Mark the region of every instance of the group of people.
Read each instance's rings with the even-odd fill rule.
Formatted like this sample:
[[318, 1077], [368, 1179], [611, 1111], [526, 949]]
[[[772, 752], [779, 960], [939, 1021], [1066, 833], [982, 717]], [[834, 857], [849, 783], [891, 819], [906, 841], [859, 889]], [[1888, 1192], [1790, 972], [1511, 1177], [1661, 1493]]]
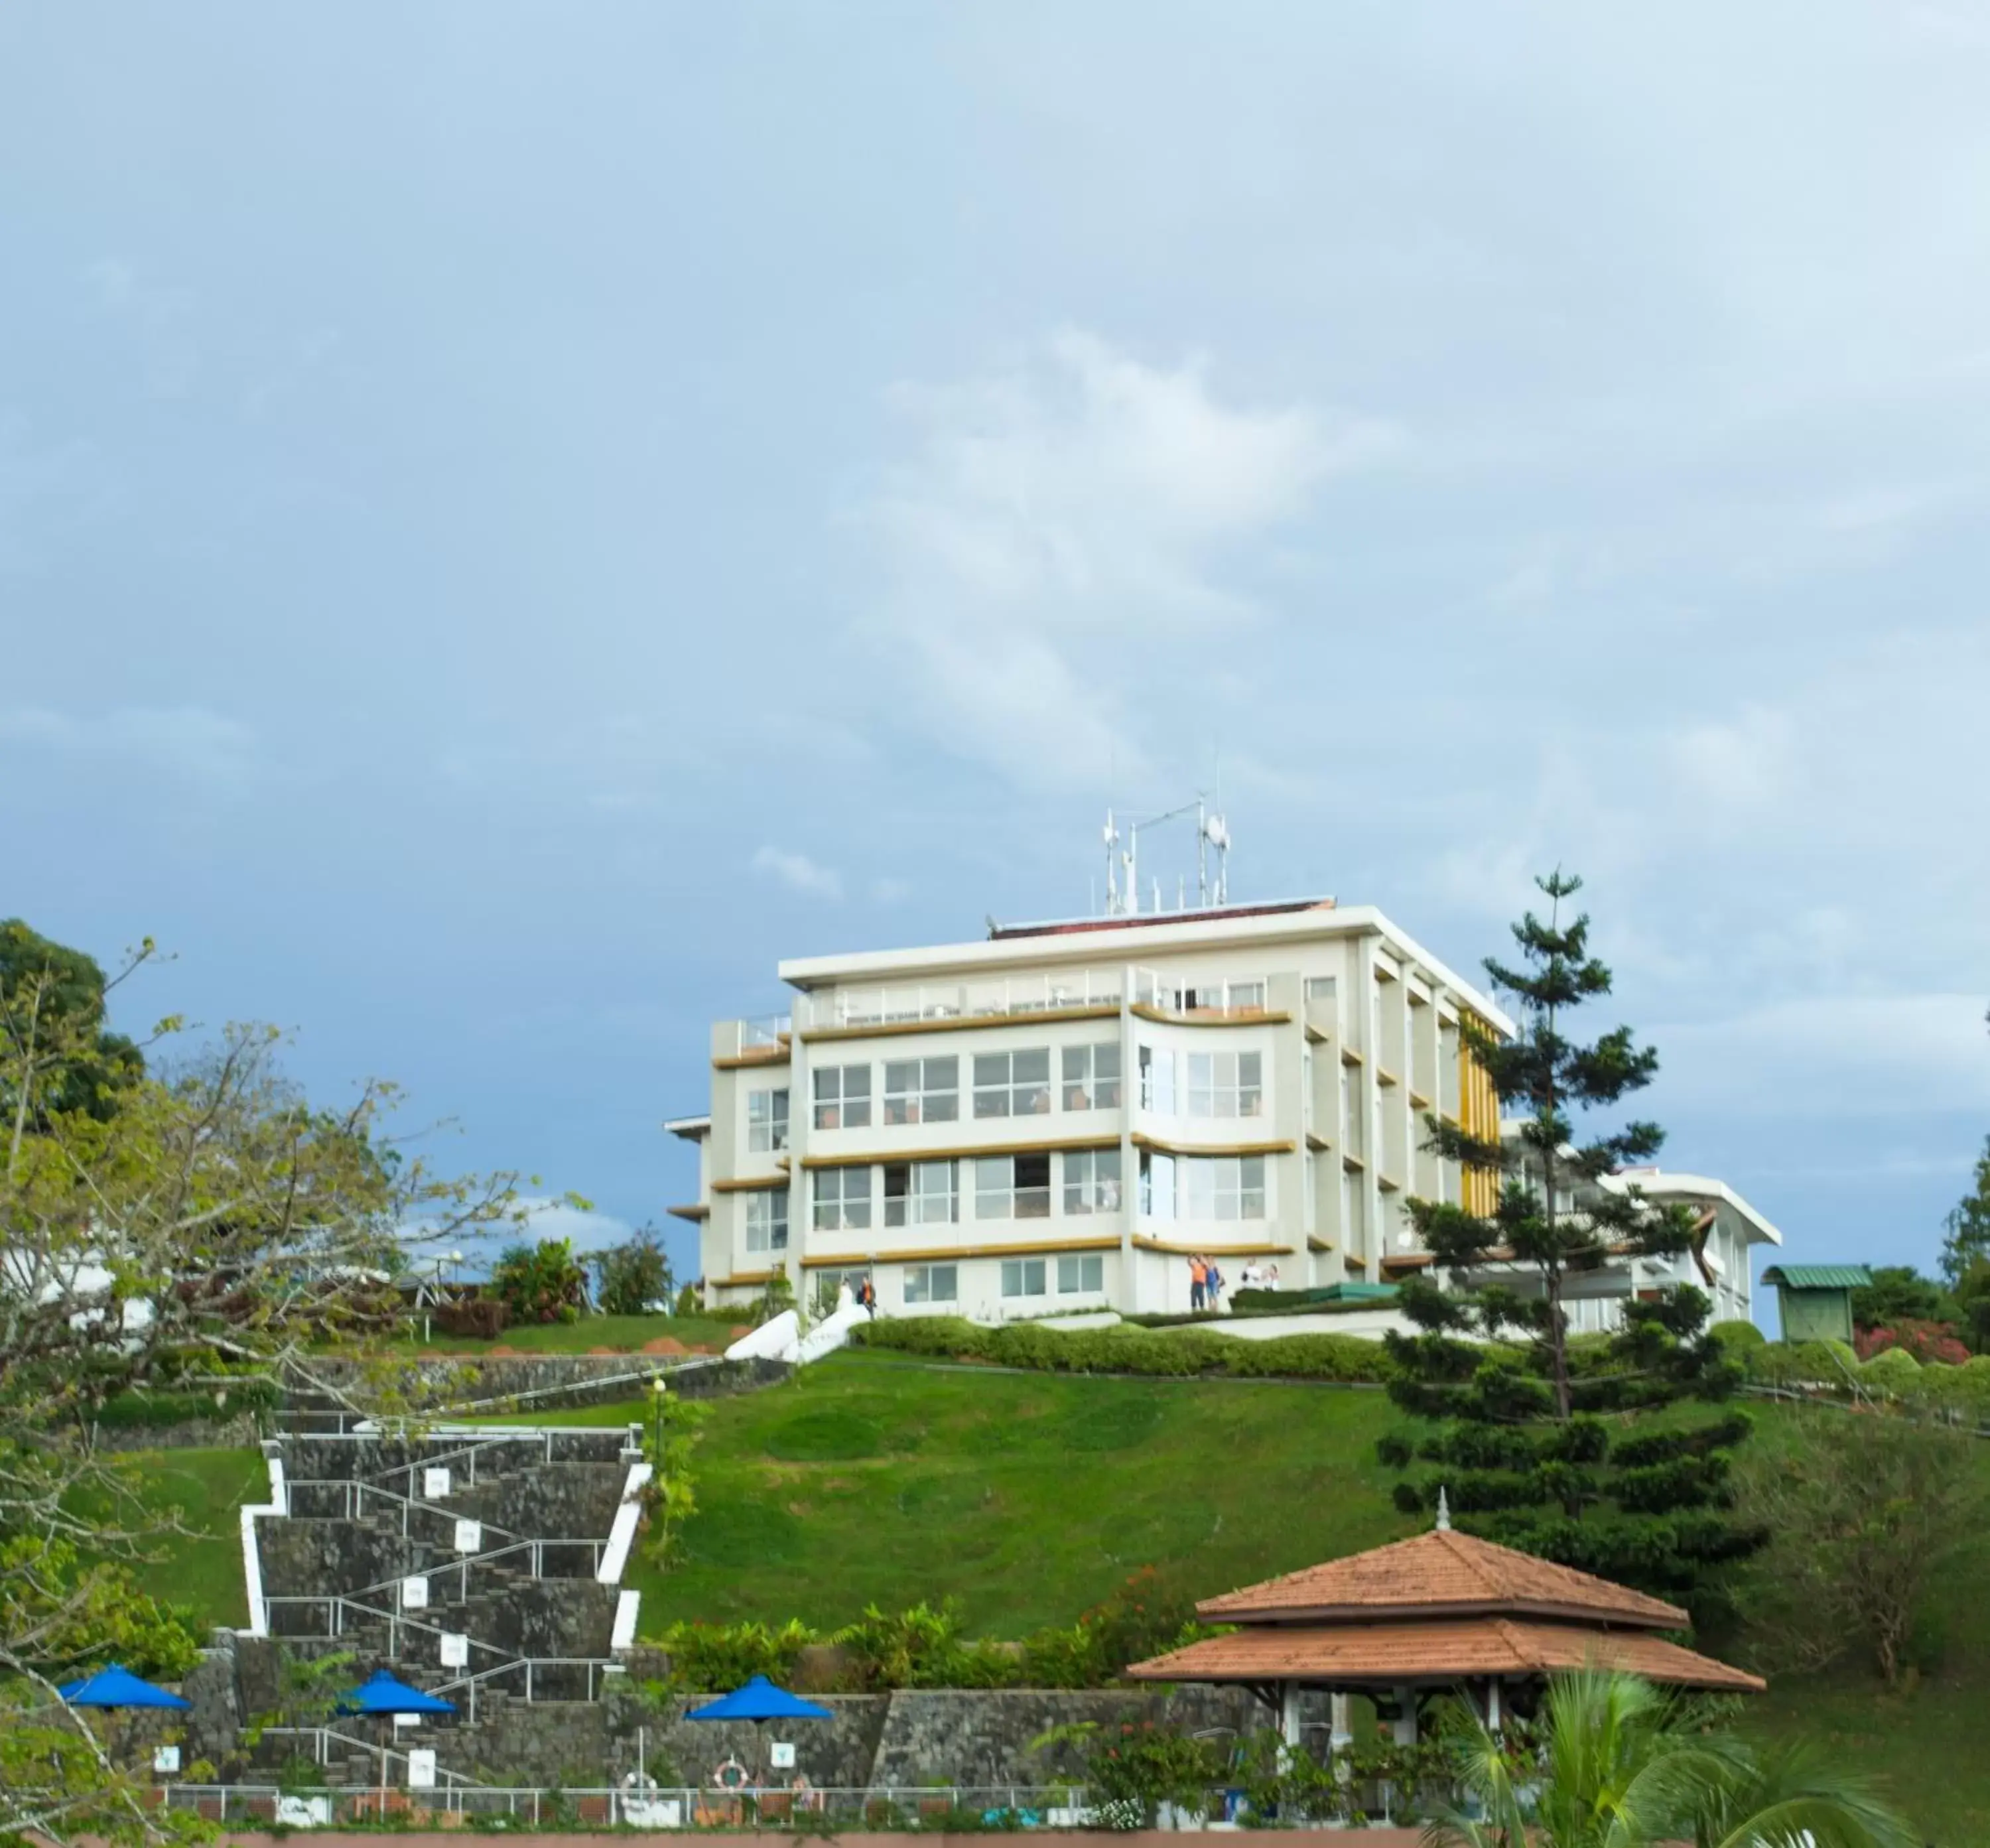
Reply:
[[[1219, 1311], [1222, 1306], [1222, 1293], [1227, 1286], [1225, 1278], [1213, 1259], [1200, 1253], [1188, 1258], [1190, 1311]], [[1276, 1264], [1262, 1268], [1253, 1261], [1246, 1260], [1239, 1277], [1240, 1288], [1276, 1290], [1280, 1288], [1279, 1275]]]

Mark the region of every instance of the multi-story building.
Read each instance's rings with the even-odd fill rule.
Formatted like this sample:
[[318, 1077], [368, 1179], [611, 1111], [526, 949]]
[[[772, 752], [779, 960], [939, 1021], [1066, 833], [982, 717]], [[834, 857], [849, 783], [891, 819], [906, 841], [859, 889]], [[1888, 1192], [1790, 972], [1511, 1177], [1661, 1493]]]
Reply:
[[1492, 1183], [1430, 1153], [1423, 1118], [1435, 1111], [1489, 1136], [1497, 1133], [1498, 1102], [1459, 1025], [1472, 1016], [1499, 1034], [1513, 1031], [1501, 1010], [1374, 909], [1318, 899], [998, 928], [976, 943], [784, 961], [779, 976], [798, 992], [791, 1017], [715, 1026], [711, 1113], [667, 1126], [700, 1147], [699, 1199], [672, 1211], [699, 1225], [705, 1290], [715, 1304], [750, 1299], [784, 1272], [802, 1296], [868, 1272], [884, 1308], [1011, 1316], [1107, 1306], [1129, 1312], [1186, 1308], [1190, 1256], [1208, 1254], [1234, 1283], [1247, 1260], [1276, 1267], [1284, 1289], [1382, 1279], [1418, 1246], [1405, 1203], [1412, 1195], [1489, 1208]]

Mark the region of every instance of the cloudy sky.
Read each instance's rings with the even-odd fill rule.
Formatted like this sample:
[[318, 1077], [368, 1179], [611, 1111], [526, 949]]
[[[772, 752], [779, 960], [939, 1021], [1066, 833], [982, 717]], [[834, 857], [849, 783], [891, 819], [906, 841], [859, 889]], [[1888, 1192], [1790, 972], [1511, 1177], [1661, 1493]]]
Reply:
[[1671, 1164], [1724, 1177], [1785, 1228], [1794, 1256], [1929, 1260], [1990, 1119], [1990, 835], [1985, 800], [1990, 701], [1990, 7], [1979, 0], [1719, 5], [956, 4], [96, 7], [0, 10], [0, 909], [105, 956], [147, 932], [178, 953], [133, 1007], [293, 1027], [296, 1073], [328, 1099], [377, 1072], [459, 1126], [443, 1159], [524, 1169], [596, 1203], [589, 1235], [688, 1197], [691, 1167], [659, 1119], [703, 1106], [708, 1019], [776, 1008], [778, 956], [974, 936], [983, 921], [1085, 910], [1103, 808], [1163, 808], [1221, 778], [1239, 896], [1323, 892], [1377, 905], [1459, 966], [1496, 949], [1537, 868], [1580, 868], [1626, 1017], [1657, 1043]]

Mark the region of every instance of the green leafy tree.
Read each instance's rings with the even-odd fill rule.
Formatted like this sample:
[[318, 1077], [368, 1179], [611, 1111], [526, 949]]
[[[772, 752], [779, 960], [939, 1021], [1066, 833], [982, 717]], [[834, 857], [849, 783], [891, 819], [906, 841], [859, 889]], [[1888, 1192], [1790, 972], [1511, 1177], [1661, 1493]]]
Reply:
[[1987, 1137], [1976, 1162], [1971, 1187], [1946, 1217], [1944, 1222], [1946, 1233], [1940, 1260], [1942, 1272], [1953, 1289], [1976, 1265], [1990, 1262], [1990, 1136]]
[[[87, 953], [45, 939], [19, 919], [0, 921], [0, 1031], [5, 1031], [19, 1068], [0, 1082], [0, 1106], [8, 1117], [32, 1098], [36, 1127], [44, 1128], [51, 1113], [80, 1112], [101, 1120], [114, 1112], [119, 1096], [144, 1073], [144, 1052], [136, 1041], [105, 1025], [109, 983], [100, 965]], [[150, 957], [149, 943], [138, 960]]]
[[1736, 1522], [1730, 1513], [1730, 1453], [1750, 1431], [1746, 1415], [1728, 1410], [1642, 1425], [1606, 1417], [1729, 1397], [1741, 1371], [1708, 1332], [1709, 1299], [1687, 1285], [1623, 1304], [1623, 1327], [1607, 1340], [1572, 1344], [1564, 1303], [1571, 1280], [1624, 1255], [1676, 1254], [1690, 1248], [1695, 1228], [1689, 1211], [1651, 1202], [1613, 1170], [1651, 1157], [1663, 1140], [1656, 1124], [1633, 1119], [1577, 1142], [1576, 1116], [1613, 1108], [1651, 1081], [1658, 1058], [1621, 1025], [1585, 1045], [1570, 1035], [1571, 1014], [1611, 993], [1611, 972], [1589, 953], [1588, 916], [1563, 921], [1562, 907], [1581, 882], [1559, 872], [1538, 882], [1553, 907], [1545, 922], [1530, 912], [1514, 928], [1521, 963], [1486, 963], [1494, 985], [1519, 1003], [1520, 1029], [1509, 1041], [1468, 1019], [1461, 1025], [1520, 1131], [1516, 1142], [1483, 1140], [1435, 1115], [1426, 1119], [1431, 1148], [1501, 1183], [1495, 1210], [1482, 1216], [1456, 1203], [1413, 1200], [1409, 1206], [1438, 1278], [1405, 1283], [1401, 1306], [1418, 1332], [1387, 1337], [1394, 1402], [1435, 1427], [1416, 1440], [1400, 1434], [1384, 1441], [1382, 1458], [1401, 1469], [1427, 1465], [1396, 1488], [1400, 1507], [1429, 1510], [1443, 1488], [1461, 1528], [1667, 1596], [1705, 1595], [1713, 1568], [1754, 1551], [1766, 1537]]
[[622, 1244], [595, 1254], [592, 1261], [596, 1274], [597, 1306], [605, 1314], [638, 1315], [646, 1312], [651, 1303], [667, 1302], [675, 1283], [661, 1232], [652, 1225], [644, 1225]]
[[675, 1563], [681, 1551], [683, 1526], [698, 1510], [694, 1460], [708, 1408], [674, 1393], [654, 1394], [650, 1422], [644, 1438], [645, 1456], [654, 1472], [643, 1493], [648, 1524], [647, 1557], [661, 1568]]
[[535, 1243], [516, 1243], [501, 1252], [492, 1275], [491, 1289], [514, 1323], [530, 1326], [577, 1320], [586, 1305], [586, 1276], [568, 1240], [545, 1239]]
[[1918, 1848], [1918, 1833], [1860, 1782], [1811, 1750], [1760, 1754], [1732, 1735], [1719, 1708], [1703, 1701], [1677, 1701], [1635, 1676], [1594, 1670], [1552, 1679], [1533, 1734], [1537, 1751], [1523, 1754], [1473, 1717], [1461, 1716], [1448, 1740], [1453, 1777], [1467, 1801], [1434, 1820], [1424, 1836], [1432, 1848]]

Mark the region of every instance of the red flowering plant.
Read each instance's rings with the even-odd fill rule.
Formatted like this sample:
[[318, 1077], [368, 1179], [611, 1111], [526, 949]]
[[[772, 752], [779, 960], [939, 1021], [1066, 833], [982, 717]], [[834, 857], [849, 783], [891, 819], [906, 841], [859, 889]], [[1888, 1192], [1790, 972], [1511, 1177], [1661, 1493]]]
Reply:
[[1961, 1365], [1971, 1358], [1968, 1349], [1956, 1336], [1952, 1323], [1901, 1318], [1888, 1324], [1855, 1330], [1854, 1348], [1862, 1362], [1897, 1347], [1923, 1364]]

